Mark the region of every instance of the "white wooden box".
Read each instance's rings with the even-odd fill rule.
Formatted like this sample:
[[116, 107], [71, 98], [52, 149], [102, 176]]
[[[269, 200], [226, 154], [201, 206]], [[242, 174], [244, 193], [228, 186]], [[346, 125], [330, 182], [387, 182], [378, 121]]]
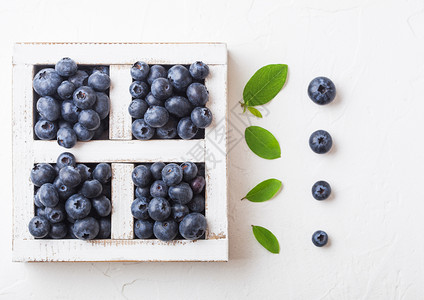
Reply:
[[[225, 44], [216, 43], [169, 44], [167, 43], [19, 43], [15, 45], [13, 63], [13, 261], [228, 261], [227, 202], [227, 158], [226, 154], [227, 140], [227, 52]], [[28, 232], [28, 222], [34, 215], [33, 195], [34, 187], [29, 177], [30, 171], [34, 164], [43, 162], [54, 163], [58, 155], [65, 151], [73, 152], [78, 162], [87, 163], [108, 162], [112, 164], [112, 228], [111, 239], [86, 241], [67, 239], [60, 240], [34, 239]], [[111, 86], [110, 91], [111, 105], [109, 131], [109, 140], [99, 140], [87, 142], [78, 142], [74, 148], [67, 150], [59, 146], [56, 141], [34, 140], [33, 129], [33, 95], [32, 82], [35, 65], [53, 65], [63, 57], [71, 57], [80, 65], [110, 65]], [[132, 139], [131, 128], [132, 119], [127, 110], [131, 97], [128, 90], [131, 82], [130, 69], [133, 63], [140, 60], [151, 64], [189, 64], [200, 59], [209, 65], [210, 73], [205, 83], [209, 91], [209, 101], [207, 105], [213, 113], [214, 120], [211, 126], [206, 129], [204, 139], [196, 140], [158, 140], [140, 141]], [[175, 162], [192, 161], [205, 163], [206, 193], [206, 207], [205, 211], [208, 227], [205, 239], [196, 241], [180, 240], [168, 242], [134, 239], [133, 228], [133, 218], [130, 211], [130, 205], [134, 198], [134, 188], [131, 178], [131, 173], [135, 163], [150, 162], [154, 161]]]

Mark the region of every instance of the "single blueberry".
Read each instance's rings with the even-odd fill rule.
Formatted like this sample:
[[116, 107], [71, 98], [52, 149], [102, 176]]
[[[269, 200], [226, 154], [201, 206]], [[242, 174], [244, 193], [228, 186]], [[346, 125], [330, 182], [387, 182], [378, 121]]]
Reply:
[[139, 99], [135, 99], [133, 100], [132, 100], [128, 108], [128, 111], [131, 117], [136, 119], [140, 119], [143, 118], [145, 113], [149, 107], [149, 106], [145, 100]]
[[91, 169], [87, 166], [84, 164], [78, 164], [77, 163], [76, 168], [80, 174], [81, 178], [81, 182], [87, 181], [86, 180], [91, 178], [92, 174], [91, 173]]
[[36, 105], [37, 110], [43, 119], [50, 121], [54, 121], [56, 120], [60, 117], [61, 113], [61, 106], [57, 100], [50, 96], [45, 96], [38, 99]]
[[57, 131], [57, 141], [60, 146], [67, 148], [71, 148], [75, 145], [77, 141], [77, 137], [76, 134], [73, 129], [68, 128], [64, 127], [66, 128], [62, 128]]
[[50, 96], [55, 94], [57, 89], [61, 83], [63, 79], [53, 68], [46, 68], [39, 71], [35, 76], [33, 80], [33, 87], [36, 93], [41, 96]]
[[182, 204], [176, 203], [175, 202], [172, 206], [172, 216], [173, 220], [179, 223], [180, 222], [181, 222], [184, 217], [188, 214], [189, 214], [189, 210], [187, 206]]
[[78, 122], [82, 125], [89, 130], [96, 130], [100, 125], [101, 121], [99, 116], [97, 112], [91, 109], [85, 109], [80, 112], [80, 113], [78, 117]]
[[52, 183], [54, 180], [56, 176], [56, 171], [53, 166], [47, 163], [39, 163], [33, 167], [30, 173], [30, 177], [32, 182], [35, 186], [39, 187], [46, 183]]
[[182, 204], [186, 204], [191, 201], [193, 196], [193, 192], [189, 184], [185, 182], [181, 182], [180, 184], [172, 186], [169, 187], [168, 195], [174, 202]]
[[68, 81], [63, 81], [59, 86], [57, 89], [57, 93], [62, 100], [67, 100], [72, 99], [73, 93], [74, 92], [76, 88], [73, 83], [72, 83]]
[[190, 240], [194, 240], [198, 239], [204, 235], [206, 231], [207, 225], [206, 219], [202, 214], [198, 213], [191, 213], [184, 217], [184, 219], [180, 222], [179, 227], [179, 231], [182, 236], [186, 239]]
[[[45, 206], [40, 202], [39, 196], [39, 192], [38, 194], [39, 189], [38, 188], [34, 196], [34, 203], [37, 208], [43, 208], [44, 210]], [[150, 194], [150, 191], [149, 192]]]
[[155, 98], [151, 92], [149, 92], [149, 93], [145, 98], [146, 103], [150, 106], [164, 106], [164, 102], [163, 101], [156, 98]]
[[196, 62], [191, 64], [189, 70], [190, 73], [193, 78], [197, 80], [201, 80], [205, 79], [208, 76], [209, 72], [209, 66], [201, 61], [196, 61]]
[[55, 207], [59, 202], [59, 196], [55, 187], [52, 183], [46, 183], [41, 186], [37, 192], [40, 202], [46, 207]]
[[78, 121], [78, 117], [81, 110], [81, 109], [76, 106], [73, 101], [69, 100], [64, 100], [61, 105], [61, 115], [64, 120], [69, 122], [71, 123], [75, 123]]
[[102, 185], [98, 180], [94, 179], [92, 180], [86, 180], [82, 185], [80, 192], [82, 195], [88, 198], [93, 198], [97, 197], [101, 195], [103, 189]]
[[78, 239], [87, 240], [91, 240], [95, 238], [98, 234], [100, 229], [99, 226], [99, 222], [95, 219], [92, 217], [88, 217], [80, 220], [77, 220], [73, 226], [73, 232]]
[[136, 198], [132, 203], [131, 208], [131, 212], [134, 218], [146, 220], [149, 219], [149, 214], [148, 210], [149, 204], [149, 199], [145, 197], [139, 197], [141, 198]]
[[150, 170], [153, 177], [156, 180], [162, 179], [162, 173], [161, 175], [162, 170], [165, 166], [166, 165], [162, 162], [155, 162], [150, 166]]
[[144, 81], [146, 80], [150, 70], [149, 65], [144, 62], [138, 61], [132, 67], [130, 71], [131, 76], [134, 80], [139, 81]]
[[136, 187], [135, 194], [136, 198], [140, 198], [144, 197], [148, 199], [150, 202], [151, 197], [150, 192], [150, 187], [146, 186], [148, 187]]
[[30, 234], [36, 238], [42, 238], [46, 237], [49, 233], [51, 228], [51, 226], [47, 219], [43, 218], [44, 217], [34, 216], [30, 221], [28, 225], [28, 227]]
[[96, 178], [100, 183], [104, 184], [110, 181], [111, 177], [112, 177], [112, 173], [110, 165], [106, 163], [101, 163], [96, 166], [92, 173], [92, 176], [95, 180]]
[[39, 139], [44, 140], [50, 140], [55, 139], [58, 129], [58, 127], [56, 123], [42, 119], [35, 124], [34, 130], [35, 134]]
[[132, 133], [136, 139], [141, 140], [146, 140], [150, 139], [154, 136], [155, 132], [155, 129], [149, 126], [144, 120], [145, 119], [136, 119], [132, 124]]
[[314, 152], [318, 154], [322, 154], [326, 153], [331, 150], [332, 144], [332, 138], [330, 134], [327, 131], [323, 130], [318, 130], [314, 132], [310, 135], [309, 142], [310, 147]]
[[190, 117], [185, 117], [180, 120], [177, 126], [177, 135], [183, 139], [191, 139], [197, 134], [198, 130], [198, 129], [192, 122]]
[[92, 207], [95, 212], [101, 217], [105, 217], [109, 215], [110, 215], [112, 208], [111, 202], [106, 196], [102, 195], [102, 196], [92, 199]]
[[71, 166], [66, 166], [62, 168], [61, 168], [59, 173], [59, 177], [62, 182], [67, 186], [72, 188], [77, 186], [80, 184], [81, 180], [81, 176], [79, 172], [75, 167]]
[[188, 100], [190, 101], [193, 106], [203, 106], [207, 103], [209, 95], [209, 94], [204, 84], [198, 83], [192, 83], [187, 89], [186, 93], [187, 93]]
[[197, 166], [195, 163], [191, 162], [185, 162], [181, 164], [181, 168], [183, 171], [183, 179], [187, 182], [191, 181], [192, 180], [197, 176], [198, 170]]
[[194, 125], [199, 128], [205, 128], [209, 126], [212, 122], [212, 117], [213, 119], [212, 112], [206, 107], [195, 107], [191, 113], [191, 119]]
[[147, 110], [144, 116], [144, 120], [150, 127], [157, 128], [164, 126], [168, 121], [169, 119], [169, 114], [167, 110], [163, 107], [159, 106], [152, 106], [147, 109]]
[[135, 185], [139, 187], [144, 187], [148, 186], [151, 182], [152, 178], [152, 175], [150, 170], [147, 166], [143, 165], [139, 165], [134, 168], [134, 169], [132, 173], [132, 180], [134, 184]]
[[153, 224], [151, 221], [147, 220], [137, 220], [134, 224], [134, 233], [137, 238], [142, 239], [150, 239], [153, 234]]
[[151, 85], [151, 92], [153, 96], [157, 99], [162, 100], [164, 100], [168, 98], [172, 95], [173, 89], [171, 83], [165, 78], [156, 78]]
[[179, 91], [185, 91], [185, 90], [192, 82], [192, 78], [187, 68], [181, 65], [175, 65], [169, 69], [168, 72], [168, 78], [170, 82], [175, 89]]
[[71, 166], [75, 167], [76, 165], [76, 159], [74, 155], [72, 153], [68, 152], [64, 152], [60, 154], [57, 159], [56, 164], [60, 169], [66, 166]]
[[336, 93], [336, 88], [333, 82], [329, 79], [325, 77], [317, 77], [311, 81], [308, 87], [308, 95], [313, 102], [320, 105], [324, 105], [330, 103], [335, 99]]
[[161, 198], [157, 197], [152, 199], [151, 200], [148, 205], [148, 213], [151, 218], [156, 221], [163, 221], [167, 219], [170, 216], [171, 212], [171, 207], [169, 202], [165, 198]]
[[202, 192], [206, 183], [205, 178], [202, 176], [196, 176], [190, 183], [190, 187], [191, 187], [194, 194], [198, 194]]
[[58, 193], [60, 199], [66, 200], [76, 192], [75, 188], [72, 188], [65, 185], [62, 181], [59, 176], [54, 180], [53, 184], [55, 187]]
[[135, 81], [133, 82], [132, 82], [129, 88], [130, 93], [133, 98], [145, 98], [149, 91], [149, 87], [145, 82], [139, 81]]
[[60, 76], [67, 77], [74, 75], [77, 71], [78, 67], [75, 61], [68, 57], [65, 57], [56, 63], [55, 68], [56, 71]]
[[153, 232], [155, 237], [162, 241], [168, 241], [172, 240], [177, 236], [178, 232], [178, 223], [171, 219], [168, 220], [164, 221], [156, 221], [154, 224], [153, 228]]
[[196, 194], [193, 198], [187, 205], [191, 212], [196, 212], [200, 213], [204, 211], [205, 207], [205, 198], [200, 194]]
[[150, 69], [147, 79], [147, 82], [150, 86], [156, 78], [166, 78], [167, 76], [167, 72], [165, 68], [163, 66], [159, 65], [153, 65]]
[[108, 74], [101, 72], [94, 72], [89, 76], [88, 81], [88, 85], [94, 89], [95, 90], [101, 92], [106, 91], [110, 86], [110, 78]]
[[45, 216], [47, 220], [51, 223], [57, 223], [65, 221], [66, 217], [66, 214], [63, 205], [58, 205], [54, 207], [46, 207], [45, 210]]
[[53, 239], [64, 239], [68, 232], [68, 226], [63, 222], [59, 223], [55, 223], [51, 224], [51, 228], [49, 233], [49, 237]]
[[312, 188], [312, 193], [313, 197], [317, 200], [324, 200], [328, 198], [330, 196], [331, 192], [331, 186], [325, 181], [319, 181], [315, 183]]
[[79, 141], [88, 141], [92, 139], [93, 139], [95, 132], [94, 130], [89, 130], [80, 123], [78, 121], [73, 127], [73, 129]]
[[111, 222], [110, 218], [100, 218], [99, 220], [98, 218], [99, 228], [99, 232], [97, 236], [98, 239], [106, 239], [110, 238], [111, 234]]
[[161, 180], [157, 180], [155, 181], [154, 181], [150, 188], [150, 193], [152, 197], [166, 197], [168, 194], [168, 186]]
[[102, 92], [96, 92], [96, 101], [92, 108], [93, 110], [97, 112], [101, 120], [105, 119], [109, 114], [110, 108], [110, 99], [107, 94], [106, 94]]
[[182, 168], [178, 165], [174, 163], [170, 163], [165, 166], [162, 170], [161, 175], [162, 173], [162, 179], [165, 183], [166, 185], [171, 186], [179, 184], [182, 181], [183, 177], [183, 172]]
[[322, 247], [326, 245], [328, 241], [328, 237], [327, 233], [321, 230], [317, 230], [319, 231], [314, 232], [312, 236], [312, 241], [314, 245], [318, 247]]
[[74, 194], [66, 200], [65, 204], [65, 208], [66, 212], [71, 218], [76, 219], [82, 219], [86, 217], [87, 217], [90, 212], [91, 208], [91, 203], [89, 199], [80, 194]]
[[86, 82], [89, 76], [88, 76], [87, 72], [86, 72], [82, 70], [78, 70], [76, 73], [68, 78], [68, 81], [72, 83], [75, 87], [76, 88], [78, 88], [86, 84]]
[[96, 93], [91, 87], [87, 86], [81, 86], [74, 91], [73, 95], [73, 99], [74, 103], [78, 108], [83, 109], [88, 109], [92, 107], [96, 101], [97, 97]]
[[180, 118], [183, 117], [189, 116], [193, 108], [187, 98], [180, 96], [173, 96], [165, 101], [165, 107], [168, 111], [169, 113], [174, 115]]
[[177, 135], [177, 130], [178, 120], [172, 116], [169, 116], [169, 120], [168, 121], [165, 125], [161, 127], [156, 129], [156, 134], [158, 138], [163, 139], [172, 139], [176, 137]]

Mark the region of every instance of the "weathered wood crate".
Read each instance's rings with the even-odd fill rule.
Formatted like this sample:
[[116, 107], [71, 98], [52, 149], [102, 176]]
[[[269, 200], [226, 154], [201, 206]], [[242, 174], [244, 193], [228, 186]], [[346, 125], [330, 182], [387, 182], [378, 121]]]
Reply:
[[[218, 43], [182, 44], [152, 43], [20, 43], [15, 45], [13, 61], [13, 244], [13, 261], [228, 261], [227, 207], [227, 165], [226, 158], [227, 136], [227, 54], [226, 45]], [[110, 112], [109, 139], [77, 143], [75, 147], [67, 150], [76, 156], [78, 162], [85, 163], [110, 162], [112, 166], [112, 224], [111, 239], [86, 241], [70, 239], [57, 240], [47, 239], [34, 239], [29, 233], [27, 224], [34, 215], [33, 193], [34, 187], [29, 177], [30, 171], [34, 164], [43, 162], [54, 163], [58, 155], [66, 150], [54, 141], [35, 140], [33, 132], [34, 104], [32, 81], [36, 65], [53, 65], [63, 57], [71, 57], [80, 65], [106, 65], [110, 67], [111, 86], [110, 91], [111, 107]], [[206, 129], [204, 139], [196, 140], [157, 140], [141, 141], [132, 139], [131, 128], [132, 120], [127, 110], [131, 97], [128, 90], [131, 82], [130, 69], [133, 63], [140, 60], [151, 64], [190, 64], [198, 59], [210, 65], [210, 74], [205, 83], [209, 91], [210, 98], [207, 105], [214, 114], [214, 120], [211, 126]], [[134, 188], [131, 177], [134, 164], [153, 161], [175, 162], [192, 161], [205, 163], [206, 193], [206, 215], [208, 226], [206, 238], [198, 241], [178, 240], [167, 242], [135, 239], [133, 231], [133, 218], [129, 209], [134, 197]]]

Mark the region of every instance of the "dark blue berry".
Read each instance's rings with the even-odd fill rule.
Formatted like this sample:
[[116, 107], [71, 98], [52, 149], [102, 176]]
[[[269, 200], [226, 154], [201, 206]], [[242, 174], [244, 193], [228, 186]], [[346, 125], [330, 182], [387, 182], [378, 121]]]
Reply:
[[139, 165], [134, 168], [134, 169], [132, 173], [132, 180], [134, 184], [135, 185], [139, 187], [144, 187], [148, 186], [151, 182], [152, 178], [152, 175], [150, 170], [148, 166], [143, 165]]
[[196, 212], [200, 213], [204, 211], [205, 207], [205, 198], [200, 194], [196, 194], [193, 198], [187, 205], [191, 212]]
[[54, 180], [56, 176], [56, 171], [53, 166], [47, 163], [42, 163], [35, 165], [32, 169], [30, 175], [31, 180], [34, 185], [38, 187], [42, 186], [45, 183], [52, 183]]
[[89, 130], [96, 130], [100, 125], [101, 121], [99, 116], [98, 113], [91, 109], [85, 109], [80, 112], [80, 113], [78, 117], [78, 122], [82, 125]]
[[64, 100], [61, 105], [61, 115], [64, 120], [70, 122], [70, 123], [74, 123], [78, 121], [78, 117], [81, 110], [81, 109], [76, 106], [73, 101], [69, 100]]
[[41, 186], [37, 192], [39, 200], [45, 207], [55, 207], [59, 202], [59, 196], [57, 191], [54, 185], [50, 183], [46, 183]]
[[150, 92], [146, 97], [145, 99], [146, 103], [150, 106], [164, 106], [164, 102], [163, 101], [158, 99], [154, 97], [152, 93]]
[[157, 128], [164, 126], [168, 121], [169, 119], [169, 114], [167, 110], [163, 107], [159, 106], [153, 106], [148, 108], [144, 116], [144, 120], [150, 127]]
[[101, 92], [96, 92], [96, 101], [92, 108], [93, 110], [97, 112], [101, 120], [105, 119], [109, 114], [110, 108], [110, 98], [105, 93]]
[[136, 99], [132, 100], [128, 108], [128, 111], [131, 117], [136, 119], [140, 119], [144, 117], [145, 113], [149, 107], [145, 100], [139, 99]]
[[60, 199], [66, 200], [67, 199], [74, 194], [75, 194], [76, 190], [73, 188], [66, 186], [58, 176], [53, 183], [58, 193]]
[[40, 189], [38, 189], [34, 196], [34, 203], [37, 208], [43, 208], [44, 210], [45, 206], [40, 202], [38, 191]]
[[162, 100], [164, 100], [168, 98], [172, 95], [173, 89], [171, 83], [165, 78], [156, 78], [151, 85], [151, 92], [153, 96], [157, 99]]
[[95, 90], [101, 92], [106, 91], [110, 86], [110, 78], [108, 74], [101, 72], [94, 72], [89, 76], [88, 81], [88, 85], [94, 89]]
[[189, 116], [193, 108], [187, 98], [180, 96], [173, 96], [165, 101], [165, 107], [168, 111], [169, 113], [174, 115], [180, 118], [183, 117]]
[[331, 150], [332, 144], [332, 138], [330, 134], [327, 131], [323, 130], [317, 130], [311, 134], [309, 141], [309, 144], [311, 148], [315, 153], [322, 154], [326, 153]]
[[135, 194], [136, 198], [141, 198], [143, 197], [148, 199], [149, 201], [151, 198], [150, 191], [150, 187], [146, 186], [148, 187], [136, 187]]
[[110, 181], [111, 177], [112, 177], [112, 173], [110, 165], [106, 163], [101, 163], [96, 166], [92, 173], [92, 177], [97, 180], [101, 183], [104, 184]]
[[68, 78], [68, 81], [74, 84], [75, 88], [78, 88], [86, 84], [86, 82], [89, 76], [88, 76], [87, 72], [80, 70], [79, 69], [76, 73]]
[[97, 197], [101, 195], [103, 189], [102, 185], [98, 180], [94, 179], [92, 180], [86, 180], [82, 185], [80, 192], [82, 195], [88, 198], [93, 198]]
[[99, 220], [98, 218], [99, 228], [99, 232], [97, 236], [95, 236], [99, 239], [106, 239], [110, 238], [111, 234], [111, 222], [110, 218], [100, 218]]
[[177, 126], [177, 134], [183, 139], [190, 139], [194, 137], [197, 133], [198, 132], [198, 128], [192, 122], [190, 117], [185, 117], [180, 120]]
[[192, 78], [189, 71], [188, 72], [187, 68], [181, 65], [175, 65], [169, 69], [168, 72], [168, 78], [173, 87], [177, 90], [181, 91], [185, 91], [185, 90], [192, 82]]
[[147, 79], [148, 84], [151, 85], [155, 79], [160, 78], [166, 78], [167, 76], [167, 72], [165, 68], [163, 66], [159, 65], [155, 65], [151, 67]]
[[150, 193], [152, 197], [166, 197], [168, 194], [168, 186], [161, 180], [157, 180], [155, 181], [154, 181], [150, 188]]
[[311, 81], [308, 87], [308, 94], [311, 100], [315, 103], [320, 105], [324, 105], [330, 103], [335, 99], [336, 93], [336, 88], [333, 82], [329, 79], [325, 77], [317, 77]]
[[66, 200], [65, 204], [65, 208], [66, 212], [71, 218], [76, 219], [82, 219], [86, 217], [90, 213], [91, 207], [91, 203], [89, 199], [80, 194], [74, 194]]
[[321, 230], [317, 230], [319, 231], [314, 232], [312, 236], [312, 241], [314, 245], [318, 247], [322, 247], [326, 245], [328, 241], [328, 237], [327, 233]]
[[49, 237], [53, 239], [64, 239], [68, 232], [68, 226], [63, 222], [59, 223], [55, 223], [51, 224], [51, 228], [49, 233]]
[[51, 223], [57, 223], [65, 221], [66, 217], [65, 211], [63, 206], [62, 205], [58, 205], [54, 207], [46, 207], [45, 210], [45, 216], [47, 220]]
[[175, 202], [172, 206], [172, 216], [173, 220], [179, 223], [180, 222], [181, 222], [184, 217], [188, 214], [189, 214], [189, 210], [187, 206], [182, 204], [176, 203]]
[[183, 173], [182, 168], [178, 165], [174, 163], [170, 163], [165, 166], [162, 170], [161, 175], [162, 173], [162, 180], [164, 181], [166, 185], [171, 186], [179, 184], [182, 181], [183, 177]]
[[180, 184], [172, 186], [169, 187], [168, 195], [174, 202], [182, 204], [186, 204], [191, 201], [193, 196], [193, 192], [189, 184], [185, 182], [181, 182]]
[[28, 227], [30, 234], [36, 238], [42, 238], [46, 237], [49, 233], [51, 228], [51, 226], [47, 219], [43, 218], [44, 217], [34, 216], [30, 221]]
[[131, 208], [131, 212], [134, 218], [139, 219], [145, 220], [149, 219], [149, 214], [148, 210], [149, 204], [149, 199], [145, 197], [139, 197], [141, 198], [136, 198], [132, 203]]
[[50, 140], [55, 139], [58, 129], [58, 127], [56, 123], [47, 120], [41, 119], [35, 125], [34, 130], [35, 134], [39, 139], [44, 140]]
[[189, 70], [192, 77], [197, 80], [201, 80], [205, 79], [208, 75], [209, 73], [209, 69], [208, 65], [200, 61], [196, 61], [195, 63], [191, 64]]
[[83, 219], [79, 220], [76, 221], [73, 226], [73, 232], [78, 239], [87, 240], [91, 240], [95, 238], [98, 234], [100, 229], [98, 221], [92, 217], [88, 217]]
[[206, 183], [205, 178], [202, 176], [196, 176], [190, 183], [190, 187], [191, 187], [194, 194], [198, 194], [202, 192]]
[[75, 167], [76, 165], [76, 159], [74, 155], [72, 153], [68, 152], [64, 152], [60, 154], [57, 159], [56, 164], [60, 169], [66, 166], [71, 166]]
[[165, 198], [161, 198], [157, 197], [158, 198], [154, 198], [149, 202], [148, 209], [148, 213], [151, 218], [156, 221], [163, 221], [167, 219], [170, 216], [171, 212], [171, 208], [170, 204]]
[[50, 96], [45, 96], [40, 98], [39, 98], [36, 104], [36, 107], [39, 114], [40, 114], [42, 118], [49, 121], [53, 121], [57, 120], [60, 116], [61, 112], [61, 106], [57, 100]]
[[161, 175], [162, 170], [165, 166], [166, 165], [162, 162], [155, 162], [150, 166], [150, 170], [152, 175], [155, 180], [159, 180], [162, 179], [162, 173]]
[[130, 71], [131, 77], [135, 80], [140, 81], [144, 81], [146, 80], [150, 70], [149, 65], [144, 62], [138, 61], [132, 67]]
[[330, 196], [331, 192], [331, 186], [325, 181], [319, 181], [315, 183], [312, 188], [312, 193], [313, 197], [317, 200], [324, 200], [328, 198]]
[[150, 139], [154, 136], [155, 132], [155, 128], [150, 127], [144, 120], [145, 119], [136, 119], [132, 124], [132, 133], [136, 139], [141, 140], [146, 140]]
[[209, 94], [206, 88], [203, 84], [199, 83], [192, 83], [187, 89], [186, 93], [189, 101], [190, 101], [193, 106], [203, 106], [207, 103], [209, 95]]
[[134, 225], [134, 233], [137, 238], [142, 239], [150, 239], [153, 234], [153, 224], [151, 221], [147, 220], [137, 220]]
[[63, 79], [54, 69], [50, 68], [46, 68], [39, 71], [35, 76], [33, 80], [33, 87], [36, 93], [41, 96], [50, 96], [55, 94], [57, 90]]
[[186, 239], [190, 240], [194, 240], [198, 239], [204, 235], [206, 231], [207, 225], [206, 219], [202, 214], [198, 213], [191, 213], [184, 217], [184, 219], [180, 222], [179, 227], [179, 231], [182, 236]]
[[178, 232], [178, 223], [171, 219], [168, 220], [164, 221], [157, 221], [154, 223], [153, 230], [154, 236], [158, 239], [162, 241], [168, 241], [172, 240], [177, 236]]
[[57, 141], [60, 146], [67, 148], [71, 148], [75, 145], [77, 141], [77, 137], [76, 134], [73, 129], [67, 128], [66, 127], [58, 130], [57, 135]]
[[105, 217], [109, 215], [111, 213], [112, 207], [111, 202], [106, 196], [102, 195], [102, 196], [92, 199], [92, 207], [95, 212], [101, 217]]
[[95, 131], [91, 131], [89, 130], [80, 123], [75, 123], [75, 126], [74, 124], [73, 129], [79, 141], [88, 141], [94, 138]]
[[158, 138], [163, 139], [172, 139], [176, 137], [177, 135], [177, 130], [178, 120], [172, 116], [169, 116], [169, 120], [168, 121], [165, 125], [161, 127], [156, 129], [156, 134]]
[[91, 173], [91, 169], [87, 166], [84, 164], [78, 164], [77, 163], [76, 168], [80, 174], [81, 178], [81, 182], [87, 181], [86, 180], [91, 178], [92, 174]]
[[198, 169], [196, 164], [192, 162], [185, 162], [181, 164], [181, 168], [183, 171], [183, 179], [187, 182], [188, 182], [194, 179], [197, 175]]
[[62, 168], [61, 168], [59, 173], [59, 177], [62, 182], [67, 186], [73, 188], [71, 187], [75, 187], [79, 185], [81, 181], [81, 176], [79, 172], [75, 167], [71, 166], [66, 166]]
[[73, 94], [76, 88], [73, 83], [72, 83], [68, 81], [63, 81], [59, 86], [57, 89], [57, 93], [62, 100], [67, 100], [72, 99]]
[[205, 128], [209, 126], [212, 122], [213, 116], [212, 117], [212, 112], [206, 107], [195, 107], [191, 113], [191, 119], [194, 125], [199, 128]]
[[97, 97], [96, 93], [91, 87], [87, 86], [81, 86], [74, 91], [73, 98], [74, 103], [78, 108], [83, 109], [88, 109], [92, 107], [96, 101]]
[[132, 82], [129, 88], [130, 93], [133, 98], [145, 98], [149, 91], [149, 87], [145, 82], [139, 81], [135, 81], [133, 82]]
[[60, 76], [67, 77], [74, 75], [77, 71], [78, 67], [75, 61], [68, 57], [65, 57], [56, 63], [55, 68], [56, 71]]

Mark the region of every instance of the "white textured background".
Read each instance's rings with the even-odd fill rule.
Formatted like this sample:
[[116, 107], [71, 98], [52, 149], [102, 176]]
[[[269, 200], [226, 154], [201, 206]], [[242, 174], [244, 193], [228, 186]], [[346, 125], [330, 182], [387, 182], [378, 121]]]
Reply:
[[[276, 1], [113, 1], [51, 1], [0, 1], [0, 84], [1, 98], [0, 121], [1, 153], [0, 266], [0, 297], [7, 299], [127, 299], [424, 299], [424, 192], [423, 188], [424, 68], [424, 1], [414, 0], [405, 1], [383, 0], [366, 1], [308, 0]], [[229, 103], [230, 111], [240, 99], [244, 85], [256, 69], [268, 63], [285, 63], [289, 65], [290, 76], [285, 88], [266, 108], [270, 113], [261, 121], [230, 114], [232, 137], [237, 139], [249, 122], [267, 128], [276, 135], [282, 146], [282, 159], [266, 161], [252, 154], [242, 139], [229, 153], [230, 179], [229, 219], [230, 231], [230, 263], [11, 263], [11, 67], [12, 45], [14, 41], [113, 41], [117, 42], [164, 41], [222, 41], [229, 45]], [[321, 108], [307, 99], [306, 88], [310, 80], [319, 74], [332, 78], [338, 88], [338, 99], [330, 105]], [[256, 204], [238, 200], [254, 185], [270, 176], [283, 180], [284, 188], [277, 198], [267, 203]], [[281, 254], [271, 255], [258, 245], [251, 234], [250, 224], [264, 225], [276, 234], [281, 244]], [[319, 156], [311, 152], [307, 143], [309, 134], [317, 129], [327, 129], [333, 136], [335, 146], [331, 154]], [[311, 184], [320, 179], [328, 180], [334, 189], [334, 199], [322, 202], [314, 201], [310, 193]], [[318, 229], [326, 230], [332, 240], [328, 248], [315, 248], [311, 242], [311, 234]]]

